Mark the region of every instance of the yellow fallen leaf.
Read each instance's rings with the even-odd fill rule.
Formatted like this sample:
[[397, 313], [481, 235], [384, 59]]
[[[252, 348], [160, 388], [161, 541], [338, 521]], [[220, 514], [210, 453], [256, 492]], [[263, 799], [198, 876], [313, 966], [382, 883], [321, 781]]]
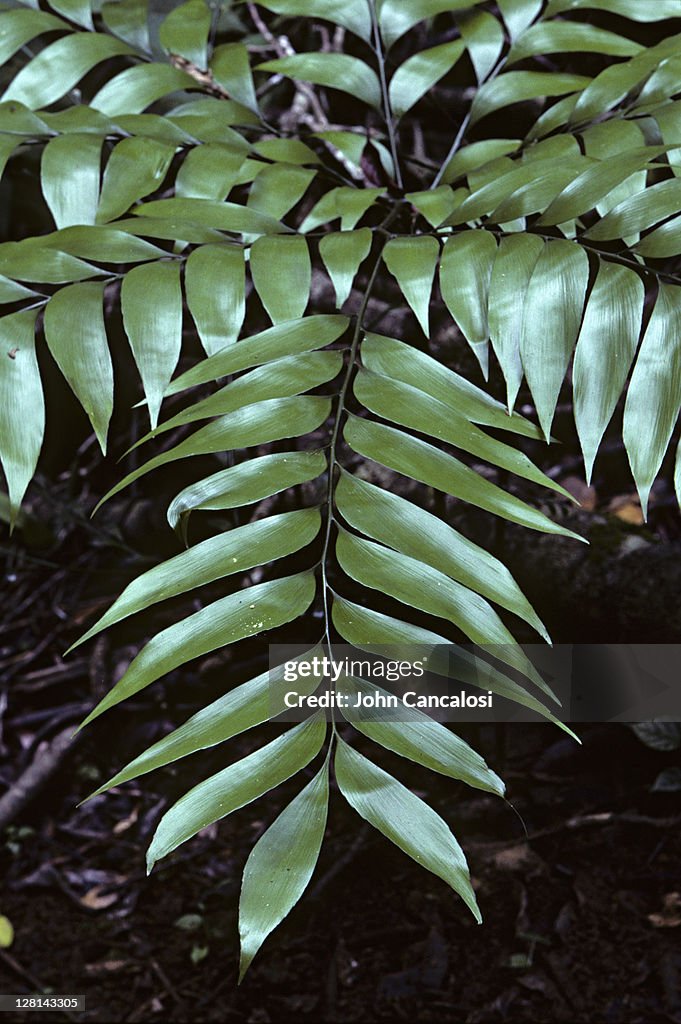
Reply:
[[7, 949], [12, 945], [14, 938], [14, 929], [10, 920], [5, 915], [0, 915], [0, 948]]

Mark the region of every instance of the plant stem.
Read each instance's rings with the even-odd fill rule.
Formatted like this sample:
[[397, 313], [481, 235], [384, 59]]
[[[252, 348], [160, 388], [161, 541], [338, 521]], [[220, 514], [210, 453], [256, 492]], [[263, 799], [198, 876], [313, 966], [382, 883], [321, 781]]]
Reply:
[[385, 61], [382, 41], [375, 6], [375, 0], [370, 0], [370, 6], [376, 54], [379, 68], [379, 74], [384, 112], [384, 117], [388, 131], [390, 150], [394, 166], [395, 182], [399, 188], [403, 189], [403, 183], [400, 166], [398, 159], [396, 131], [391, 107], [385, 71]]

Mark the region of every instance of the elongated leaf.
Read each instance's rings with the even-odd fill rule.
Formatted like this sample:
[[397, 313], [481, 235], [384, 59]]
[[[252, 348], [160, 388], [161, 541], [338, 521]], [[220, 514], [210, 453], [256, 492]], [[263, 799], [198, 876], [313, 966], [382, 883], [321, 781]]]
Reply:
[[312, 693], [319, 685], [322, 677], [313, 674], [297, 679], [295, 684], [285, 683], [285, 665], [300, 661], [307, 662], [323, 653], [321, 648], [317, 647], [238, 686], [196, 713], [182, 725], [165, 736], [140, 754], [91, 795], [94, 796], [196, 752], [217, 745], [258, 725], [286, 710], [285, 694], [292, 689], [301, 695]]
[[321, 520], [318, 508], [310, 508], [277, 515], [241, 526], [201, 542], [142, 574], [129, 584], [106, 613], [74, 644], [72, 649], [127, 617], [162, 601], [236, 573], [286, 556], [310, 543], [319, 531]]
[[322, 348], [338, 339], [347, 330], [348, 318], [339, 314], [315, 314], [304, 318], [277, 325], [241, 341], [238, 345], [219, 352], [201, 362], [175, 379], [166, 390], [166, 395], [172, 395], [194, 386], [216, 380], [224, 376], [284, 357]]
[[643, 312], [644, 288], [641, 278], [633, 271], [606, 261], [601, 261], [597, 278], [589, 298], [576, 349], [573, 371], [574, 415], [584, 458], [587, 482], [590, 482], [594, 460], [602, 437], [624, 387], [637, 346]]
[[314, 576], [308, 572], [252, 586], [216, 601], [156, 634], [132, 661], [124, 675], [86, 718], [83, 726], [104, 712], [178, 667], [198, 657], [244, 638], [286, 623], [305, 612], [314, 598], [315, 588]]
[[557, 72], [510, 71], [482, 85], [475, 97], [472, 108], [471, 123], [475, 123], [496, 110], [512, 104], [532, 99], [561, 95], [583, 89], [589, 84], [590, 79], [584, 76]]
[[536, 629], [545, 639], [549, 639], [545, 628], [506, 567], [492, 555], [431, 514], [399, 496], [344, 472], [335, 490], [336, 505], [347, 522], [360, 532], [443, 572], [460, 583], [493, 601], [522, 618]]
[[99, 196], [102, 138], [87, 134], [71, 134], [67, 136], [59, 136], [50, 140], [43, 151], [41, 166], [41, 186], [43, 194], [58, 229], [79, 224], [94, 225]]
[[232, 146], [218, 143], [208, 143], [189, 150], [175, 178], [175, 193], [178, 198], [199, 198], [211, 200], [223, 201], [237, 182], [240, 170], [244, 162], [244, 152]]
[[33, 236], [18, 242], [6, 242], [0, 244], [0, 272], [22, 281], [39, 281], [43, 283], [62, 283], [84, 279], [103, 274], [100, 269], [60, 251], [51, 249], [42, 236]]
[[643, 255], [655, 258], [664, 258], [676, 255], [681, 252], [681, 215], [669, 221], [649, 234], [636, 245], [637, 251]]
[[168, 810], [159, 823], [147, 853], [147, 871], [151, 871], [155, 863], [202, 829], [261, 796], [306, 766], [320, 750], [326, 733], [326, 724], [319, 714], [284, 733], [273, 741], [196, 786]]
[[420, 865], [441, 878], [460, 895], [478, 922], [482, 920], [471, 884], [466, 860], [462, 850], [443, 819], [418, 797], [392, 777], [339, 739], [334, 762], [337, 782], [343, 795], [360, 815]]
[[304, 353], [274, 361], [245, 374], [206, 398], [191, 404], [186, 409], [167, 420], [136, 442], [133, 449], [151, 438], [180, 426], [217, 416], [221, 416], [257, 402], [301, 394], [329, 381], [337, 376], [343, 364], [343, 356], [340, 351]]
[[361, 228], [353, 231], [335, 232], [324, 235], [319, 241], [319, 252], [335, 289], [337, 308], [342, 307], [349, 297], [354, 279], [361, 264], [368, 255], [371, 247], [372, 233], [369, 228]]
[[[156, 426], [163, 396], [179, 358], [182, 332], [182, 298], [180, 286], [179, 267], [176, 263], [158, 262], [132, 268], [124, 278], [121, 293], [121, 303], [124, 325], [142, 381], [149, 411], [152, 429]], [[153, 304], [149, 300], [150, 295], [154, 296]]]
[[147, 7], [139, 4], [136, 0], [114, 0], [102, 4], [101, 13], [104, 24], [110, 32], [144, 53], [150, 52], [148, 12]]
[[540, 225], [562, 223], [576, 217], [594, 207], [599, 200], [637, 171], [648, 165], [655, 156], [659, 155], [663, 147], [649, 147], [646, 149], [624, 155], [616, 162], [601, 164], [587, 169], [568, 185], [563, 190], [553, 201], [538, 222]]
[[89, 417], [103, 453], [106, 453], [107, 433], [113, 406], [113, 370], [105, 327], [103, 310], [104, 284], [89, 282], [71, 285], [56, 292], [46, 306], [44, 324], [46, 341], [53, 357]]
[[240, 971], [239, 978], [243, 978], [254, 957], [267, 937], [287, 915], [303, 894], [313, 873], [323, 841], [326, 825], [329, 793], [328, 776], [328, 760], [319, 772], [281, 813], [253, 847], [244, 870], [239, 909], [239, 929], [241, 944]]
[[644, 335], [631, 379], [624, 412], [624, 441], [645, 516], [650, 490], [666, 451], [681, 408], [681, 340], [677, 329], [678, 313], [681, 290], [678, 286], [661, 283], [654, 309]]
[[[381, 35], [386, 46], [390, 47], [395, 41], [418, 22], [452, 10], [451, 0], [410, 0], [409, 4], [401, 0], [378, 0], [376, 7], [378, 12]], [[456, 9], [461, 10], [470, 8], [483, 0], [456, 0]]]
[[241, 246], [203, 246], [194, 250], [188, 258], [185, 269], [185, 284], [188, 308], [194, 320], [204, 349], [209, 356], [236, 341], [244, 320], [245, 310], [245, 268], [243, 252]]
[[175, 497], [168, 508], [167, 519], [174, 530], [182, 518], [195, 509], [211, 510], [235, 508], [254, 503], [286, 489], [314, 479], [326, 470], [327, 463], [323, 452], [283, 452], [259, 457], [211, 475], [194, 484], [188, 486]]
[[349, 576], [364, 585], [429, 614], [444, 618], [461, 630], [471, 641], [484, 647], [491, 645], [494, 656], [526, 675], [545, 691], [545, 684], [498, 615], [486, 600], [439, 571], [414, 558], [351, 534], [340, 528], [336, 546], [336, 553], [340, 565]]
[[126, 69], [107, 81], [92, 99], [92, 107], [111, 117], [126, 114], [138, 114], [162, 97], [178, 91], [197, 87], [196, 81], [183, 71], [168, 64], [140, 64]]
[[586, 9], [597, 10], [619, 15], [637, 22], [653, 22], [678, 16], [678, 6], [675, 0], [658, 0], [653, 4], [640, 3], [635, 0], [550, 0], [545, 15], [549, 17], [569, 11]]
[[476, 356], [486, 379], [488, 375], [488, 346], [489, 332], [487, 308], [490, 277], [496, 253], [496, 239], [487, 231], [465, 231], [448, 239], [445, 245], [440, 267], [440, 288], [446, 305]]
[[432, 227], [437, 227], [444, 223], [456, 208], [457, 202], [456, 192], [446, 185], [424, 191], [407, 193], [406, 197]]
[[10, 528], [14, 525], [19, 508], [27, 487], [35, 471], [43, 439], [45, 420], [43, 392], [36, 358], [34, 330], [37, 310], [25, 310], [0, 318], [0, 446], [0, 460], [8, 487], [10, 506]]
[[306, 238], [298, 236], [288, 238], [281, 236], [260, 237], [253, 245], [250, 252], [250, 269], [254, 286], [272, 322], [276, 324], [302, 317], [309, 300], [311, 277], [311, 262]]
[[579, 536], [553, 522], [540, 512], [499, 488], [462, 463], [431, 445], [394, 428], [350, 416], [344, 430], [345, 439], [353, 450], [397, 472], [436, 488], [509, 520], [540, 531], [574, 537]]
[[14, 281], [0, 275], [0, 303], [7, 303], [14, 302], [20, 299], [35, 297], [37, 293], [34, 291]]
[[534, 25], [516, 39], [509, 54], [508, 63], [514, 63], [539, 54], [571, 52], [592, 52], [616, 56], [633, 56], [642, 50], [641, 45], [623, 36], [594, 26], [573, 21], [557, 21], [546, 21]]
[[64, 228], [44, 236], [40, 236], [40, 240], [46, 247], [81, 258], [109, 263], [131, 263], [154, 259], [167, 255], [163, 250], [146, 241], [134, 237], [115, 226], [86, 225]]
[[550, 430], [559, 394], [579, 331], [589, 272], [587, 255], [581, 247], [571, 242], [557, 240], [547, 242], [539, 256], [528, 285], [520, 344], [520, 351], [524, 369], [537, 409], [537, 413], [547, 441], [550, 439]]
[[543, 0], [497, 0], [500, 11], [512, 39], [521, 34], [532, 22], [541, 10]]
[[226, 203], [197, 198], [172, 198], [148, 202], [136, 208], [134, 212], [142, 214], [146, 217], [173, 218], [185, 219], [190, 222], [225, 231], [244, 234], [264, 234], [283, 230], [287, 230], [276, 220], [267, 215], [236, 203]]
[[168, 53], [180, 55], [200, 69], [205, 69], [208, 64], [207, 54], [209, 33], [211, 25], [211, 12], [204, 0], [189, 0], [174, 8], [164, 19], [160, 27], [159, 36], [161, 44]]
[[681, 210], [681, 180], [666, 180], [626, 198], [609, 211], [605, 216], [586, 232], [586, 237], [597, 241], [617, 238], [626, 238], [645, 230], [654, 224]]
[[488, 139], [472, 143], [459, 149], [447, 163], [442, 178], [443, 183], [451, 183], [470, 171], [474, 170], [495, 159], [516, 151], [522, 142], [518, 139]]
[[134, 52], [127, 44], [103, 33], [79, 33], [69, 34], [50, 44], [19, 71], [2, 96], [3, 101], [15, 100], [21, 102], [31, 109], [47, 106], [64, 96], [83, 76], [99, 63], [112, 57], [129, 55]]
[[316, 174], [314, 170], [308, 168], [274, 164], [265, 168], [255, 179], [249, 194], [248, 206], [278, 220], [285, 216], [301, 199]]
[[396, 279], [399, 286], [417, 318], [425, 335], [429, 338], [429, 313], [430, 299], [435, 272], [440, 250], [437, 240], [431, 236], [424, 235], [390, 240], [383, 249], [382, 255], [388, 269]]
[[69, 27], [63, 20], [45, 11], [20, 8], [13, 10], [3, 10], [3, 16], [2, 20], [3, 30], [0, 40], [0, 64], [3, 64], [27, 43], [39, 35], [47, 32], [58, 31], [66, 31]]
[[141, 137], [124, 139], [117, 144], [110, 157], [105, 170], [97, 215], [97, 223], [106, 223], [122, 215], [139, 199], [158, 189], [162, 184], [175, 151], [175, 145]]
[[462, 17], [459, 23], [463, 40], [468, 51], [479, 83], [485, 80], [496, 65], [504, 43], [504, 31], [497, 18], [486, 11], [473, 10]]
[[[371, 22], [368, 4], [363, 0], [315, 0], [314, 16], [341, 25], [367, 41], [371, 36]], [[289, 16], [309, 16], [311, 12], [308, 0], [267, 0], [261, 5], [268, 9], [282, 15]]]
[[549, 720], [575, 739], [576, 735], [524, 688], [489, 663], [433, 632], [364, 607], [335, 595], [332, 610], [333, 622], [340, 635], [360, 650], [384, 655], [386, 646], [390, 646], [391, 654], [412, 661], [416, 656], [427, 661], [428, 671], [486, 690], [524, 706]]
[[375, 72], [359, 58], [347, 54], [335, 53], [301, 53], [264, 62], [258, 65], [256, 70], [282, 74], [293, 78], [336, 89], [350, 94], [376, 108], [380, 107], [381, 95], [379, 82]]
[[464, 52], [464, 43], [460, 40], [454, 40], [414, 54], [398, 67], [391, 80], [389, 88], [389, 96], [392, 110], [395, 117], [399, 118], [413, 106], [445, 75], [452, 69]]
[[353, 706], [357, 703], [357, 695], [388, 697], [388, 692], [375, 684], [355, 678], [341, 677], [339, 688], [352, 699], [350, 705], [343, 708], [343, 715], [359, 731], [387, 749], [448, 777], [458, 779], [473, 787], [502, 796], [505, 790], [504, 784], [471, 747], [443, 725], [413, 707], [407, 711], [401, 708], [362, 706], [360, 710]]
[[522, 453], [498, 440], [491, 438], [470, 421], [456, 413], [448, 406], [415, 387], [363, 369], [354, 380], [354, 392], [359, 401], [378, 416], [449, 443], [518, 475], [568, 496], [567, 492], [544, 474]]
[[224, 88], [235, 100], [251, 110], [258, 112], [258, 104], [254, 87], [247, 47], [243, 43], [237, 42], [222, 45], [216, 48], [210, 62], [210, 69], [216, 82]]
[[505, 378], [509, 413], [513, 410], [522, 379], [523, 371], [520, 355], [520, 345], [526, 292], [537, 260], [544, 247], [541, 239], [533, 235], [523, 233], [502, 238], [492, 269], [489, 287], [489, 329], [491, 342]]
[[468, 381], [431, 357], [398, 340], [375, 334], [368, 334], [362, 346], [362, 360], [366, 368], [412, 385], [436, 399], [452, 410], [456, 416], [463, 416], [475, 423], [492, 426], [525, 436], [539, 438], [541, 434], [538, 428], [518, 414], [509, 415], [502, 404]]
[[95, 511], [107, 500], [143, 475], [165, 464], [183, 458], [249, 447], [311, 432], [320, 426], [328, 416], [331, 402], [327, 399], [305, 396], [264, 401], [219, 418], [200, 429], [173, 448], [156, 456], [129, 474], [109, 491], [96, 507]]

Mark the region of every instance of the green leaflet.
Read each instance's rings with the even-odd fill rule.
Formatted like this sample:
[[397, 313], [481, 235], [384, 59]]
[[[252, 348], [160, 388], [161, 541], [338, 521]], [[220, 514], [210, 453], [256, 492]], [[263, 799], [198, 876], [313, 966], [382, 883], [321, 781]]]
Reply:
[[105, 495], [97, 505], [95, 511], [112, 496], [148, 472], [177, 459], [249, 447], [307, 433], [319, 427], [329, 415], [331, 402], [327, 399], [303, 396], [260, 402], [221, 417], [200, 429], [173, 448], [156, 456], [140, 467], [130, 473]]
[[35, 471], [43, 439], [45, 420], [43, 392], [36, 358], [34, 329], [37, 313], [35, 309], [14, 313], [0, 318], [0, 442], [0, 460], [8, 487], [10, 506], [10, 527], [13, 528], [26, 489]]
[[625, 405], [623, 436], [632, 471], [638, 490], [644, 515], [646, 515], [649, 493], [666, 451], [681, 408], [681, 345], [676, 327], [681, 287], [660, 283], [656, 302], [642, 341], [632, 376]]
[[314, 314], [304, 318], [277, 325], [241, 341], [235, 346], [219, 352], [204, 360], [172, 381], [166, 391], [166, 396], [173, 395], [188, 388], [214, 381], [224, 376], [284, 357], [322, 348], [338, 339], [347, 329], [349, 321], [347, 317], [337, 314]]
[[259, 235], [286, 230], [278, 221], [268, 215], [235, 203], [220, 202], [199, 198], [172, 198], [146, 202], [133, 211], [146, 217], [172, 218], [185, 219], [191, 223], [234, 233]]
[[524, 303], [528, 285], [538, 258], [543, 249], [543, 242], [539, 237], [524, 233], [502, 237], [493, 266], [489, 286], [489, 328], [491, 343], [500, 365], [506, 382], [508, 410], [512, 412], [522, 380], [523, 370], [520, 355], [520, 341], [523, 322]]
[[529, 437], [542, 437], [537, 427], [517, 414], [509, 415], [501, 404], [479, 388], [426, 354], [398, 340], [375, 334], [368, 334], [362, 346], [362, 362], [367, 369], [407, 383], [423, 391], [451, 409], [455, 415], [465, 417], [478, 424], [496, 427]]
[[239, 979], [243, 978], [250, 964], [266, 938], [286, 916], [304, 893], [315, 868], [325, 833], [329, 795], [329, 766], [327, 760], [321, 770], [280, 814], [261, 837], [251, 851], [244, 870], [239, 909], [239, 927], [241, 950]]
[[[311, 280], [311, 262], [306, 238], [298, 236], [288, 237], [274, 235], [257, 239], [250, 251], [250, 270], [254, 286], [272, 322], [276, 324], [302, 317], [308, 303]], [[276, 273], [271, 272], [276, 266]]]
[[544, 474], [521, 452], [487, 435], [474, 424], [456, 413], [449, 407], [417, 388], [362, 369], [354, 383], [354, 392], [359, 401], [378, 416], [438, 439], [484, 459], [524, 478], [557, 491], [568, 497], [567, 492]]
[[169, 505], [167, 516], [170, 526], [174, 529], [194, 510], [218, 510], [245, 506], [289, 488], [314, 479], [327, 469], [326, 458], [322, 452], [294, 452], [288, 451], [259, 457], [221, 471], [190, 485], [178, 494]]
[[642, 22], [652, 22], [678, 16], [678, 5], [676, 0], [658, 0], [653, 4], [643, 4], [634, 0], [550, 0], [544, 16], [549, 17], [569, 11], [582, 10], [598, 10], [622, 16], [631, 20]]
[[546, 689], [536, 671], [498, 615], [485, 599], [423, 562], [370, 541], [355, 536], [341, 528], [338, 534], [336, 553], [340, 565], [349, 576], [365, 586], [379, 591], [402, 603], [451, 622], [471, 641], [484, 647], [491, 645], [493, 656], [526, 675], [541, 688]]
[[545, 628], [506, 567], [496, 558], [436, 517], [403, 498], [343, 471], [335, 493], [336, 505], [346, 521], [360, 532], [445, 573], [453, 579], [518, 615], [531, 625], [548, 641]]
[[681, 180], [667, 180], [651, 186], [625, 199], [613, 208], [608, 213], [586, 232], [586, 238], [599, 241], [617, 238], [627, 238], [647, 229], [656, 223], [681, 210]]
[[[180, 286], [180, 269], [177, 263], [160, 261], [133, 268], [125, 277], [121, 289], [121, 304], [124, 326], [142, 382], [147, 402], [152, 429], [156, 426], [163, 396], [179, 358], [182, 334], [182, 298]], [[149, 294], [155, 295], [155, 303], [149, 303]]]
[[242, 104], [247, 108], [257, 113], [258, 105], [250, 65], [248, 50], [243, 43], [235, 42], [221, 45], [215, 49], [210, 62], [210, 69], [216, 82], [220, 85], [238, 102]]
[[556, 72], [510, 71], [482, 85], [475, 97], [471, 110], [471, 123], [475, 123], [484, 117], [503, 107], [527, 100], [541, 97], [561, 95], [584, 89], [591, 80], [584, 76]]
[[553, 522], [541, 513], [496, 486], [459, 461], [428, 444], [394, 428], [350, 416], [344, 430], [344, 436], [352, 450], [389, 468], [507, 519], [536, 530], [577, 538], [577, 535]]
[[644, 150], [624, 155], [613, 164], [608, 162], [588, 168], [573, 181], [556, 197], [538, 222], [539, 225], [563, 223], [589, 210], [604, 196], [634, 173], [645, 167], [657, 156], [664, 151], [664, 147], [650, 147]]
[[89, 30], [93, 29], [91, 5], [91, 0], [52, 0], [51, 6], [59, 13], [85, 28]]
[[489, 281], [497, 247], [495, 237], [486, 231], [466, 231], [448, 238], [444, 248], [440, 268], [440, 287], [443, 300], [472, 349], [481, 367], [485, 380], [488, 375], [488, 347], [489, 331], [487, 314]]
[[152, 260], [166, 255], [161, 249], [146, 241], [134, 237], [119, 228], [121, 221], [116, 226], [90, 225], [65, 228], [40, 237], [40, 241], [48, 248], [89, 260], [111, 263], [131, 263]]
[[37, 293], [10, 279], [0, 275], [0, 303], [8, 303], [16, 301], [20, 299], [35, 297]]
[[101, 11], [102, 19], [109, 31], [142, 52], [146, 53], [150, 51], [148, 16], [147, 8], [136, 0], [116, 0], [102, 4]]
[[286, 556], [310, 543], [319, 531], [321, 520], [319, 509], [311, 508], [276, 515], [241, 526], [205, 540], [145, 572], [130, 583], [105, 614], [73, 645], [73, 649], [118, 622], [157, 603], [236, 573]]
[[372, 241], [372, 234], [370, 228], [361, 228], [353, 231], [332, 232], [323, 236], [319, 243], [319, 252], [335, 289], [337, 309], [342, 307], [349, 297], [354, 279], [361, 264], [369, 253]]
[[389, 98], [394, 117], [399, 118], [413, 106], [446, 74], [451, 70], [464, 52], [464, 43], [460, 40], [455, 40], [420, 52], [410, 57], [397, 68], [391, 80], [389, 88]]
[[234, 343], [239, 335], [245, 315], [245, 267], [243, 250], [240, 246], [206, 245], [193, 250], [185, 264], [185, 285], [188, 308], [193, 318], [204, 349], [209, 356]]
[[419, 322], [426, 337], [430, 336], [429, 321], [429, 310], [432, 287], [440, 250], [438, 241], [431, 236], [424, 235], [407, 238], [397, 238], [389, 240], [382, 251], [382, 257], [388, 270], [392, 273]]
[[277, 220], [281, 220], [299, 201], [316, 175], [316, 170], [295, 166], [273, 164], [267, 167], [255, 178], [249, 194], [248, 207], [268, 215]]
[[489, 75], [498, 61], [504, 42], [504, 32], [499, 20], [486, 11], [472, 10], [461, 17], [459, 25], [463, 40], [470, 56], [478, 82], [482, 83]]
[[244, 638], [289, 622], [305, 612], [314, 598], [315, 586], [314, 576], [308, 572], [263, 583], [240, 590], [207, 605], [156, 634], [132, 661], [122, 677], [83, 722], [83, 727], [107, 710], [189, 661]]
[[518, 139], [486, 139], [461, 147], [452, 157], [447, 164], [442, 177], [442, 181], [447, 184], [497, 158], [516, 151], [522, 142]]
[[[486, 764], [483, 758], [455, 734], [438, 722], [416, 709], [410, 709], [406, 718], [404, 708], [378, 708], [364, 707], [359, 711], [351, 706], [343, 709], [343, 715], [359, 731], [384, 747], [423, 766], [451, 778], [458, 779], [475, 788], [503, 796], [505, 789], [504, 784]], [[356, 695], [387, 695], [387, 691], [367, 681], [348, 677], [341, 677], [339, 689], [350, 696], [352, 704]]]
[[51, 249], [48, 243], [49, 236], [28, 237], [20, 242], [6, 242], [0, 244], [0, 272], [22, 281], [38, 281], [49, 284], [70, 282], [100, 275], [103, 271], [61, 251]]
[[135, 202], [160, 188], [175, 152], [175, 145], [141, 137], [124, 139], [115, 146], [105, 169], [96, 221], [101, 224], [113, 220], [126, 212]]
[[111, 117], [126, 114], [139, 114], [160, 98], [180, 90], [195, 88], [197, 83], [185, 72], [170, 65], [152, 63], [137, 65], [126, 69], [107, 81], [92, 99], [92, 106], [97, 110]]
[[[371, 21], [368, 4], [363, 0], [315, 0], [314, 17], [328, 20], [344, 27], [366, 40], [371, 38]], [[272, 11], [285, 16], [308, 16], [311, 12], [308, 0], [267, 0], [261, 5]]]
[[[312, 676], [298, 679], [295, 685], [285, 683], [283, 665], [269, 670], [233, 689], [195, 714], [182, 725], [165, 736], [135, 758], [111, 779], [96, 790], [92, 797], [195, 752], [217, 745], [266, 721], [285, 710], [285, 693], [291, 688], [302, 695], [312, 693], [320, 684], [320, 676]], [[318, 647], [290, 661], [305, 661], [323, 652]]]
[[390, 645], [391, 653], [410, 661], [419, 656], [427, 661], [428, 670], [444, 677], [458, 680], [513, 701], [540, 714], [579, 742], [575, 734], [524, 688], [493, 666], [434, 632], [374, 611], [334, 595], [332, 614], [335, 627], [345, 639], [359, 649], [372, 653], [384, 654], [386, 645]]
[[72, 33], [50, 44], [18, 72], [2, 96], [3, 101], [15, 100], [21, 102], [31, 109], [47, 106], [61, 98], [88, 72], [99, 63], [113, 57], [133, 54], [131, 48], [123, 42], [101, 33]]
[[499, 8], [512, 40], [522, 33], [533, 21], [540, 12], [543, 0], [497, 0]]
[[588, 258], [584, 249], [572, 242], [558, 240], [547, 242], [539, 256], [531, 276], [525, 297], [525, 308], [520, 339], [520, 352], [525, 374], [535, 402], [539, 419], [548, 443], [550, 436], [550, 430], [559, 394], [576, 341], [582, 316], [589, 273]]
[[675, 255], [681, 252], [681, 215], [654, 230], [635, 246], [636, 250], [642, 255], [654, 258], [663, 258]]
[[437, 227], [444, 223], [453, 212], [457, 204], [456, 192], [445, 184], [436, 188], [424, 191], [407, 193], [406, 197], [432, 227]]
[[202, 829], [261, 796], [306, 766], [320, 751], [326, 732], [326, 724], [320, 716], [316, 715], [288, 731], [281, 736], [193, 788], [166, 812], [159, 824], [147, 853], [147, 868], [150, 873], [155, 863]]
[[[381, 34], [386, 47], [390, 47], [393, 43], [418, 22], [452, 10], [452, 3], [448, 0], [410, 0], [409, 4], [401, 0], [377, 0], [376, 4]], [[472, 7], [483, 0], [457, 0], [456, 5], [457, 10], [464, 10]]]
[[584, 458], [587, 482], [590, 482], [594, 460], [605, 429], [613, 413], [624, 386], [637, 346], [643, 312], [644, 288], [642, 280], [633, 270], [601, 260], [596, 281], [588, 301], [576, 348], [573, 371], [574, 415]]
[[58, 136], [50, 140], [44, 148], [41, 163], [41, 186], [43, 194], [58, 229], [80, 224], [93, 225], [95, 221], [99, 197], [102, 138], [88, 134], [71, 134], [67, 136]]
[[244, 162], [244, 153], [241, 148], [221, 143], [206, 143], [190, 150], [185, 157], [175, 179], [175, 192], [177, 198], [196, 198], [223, 201], [235, 185]]
[[221, 416], [257, 402], [301, 394], [331, 380], [337, 376], [343, 364], [343, 356], [340, 351], [298, 354], [268, 363], [249, 372], [206, 398], [190, 404], [187, 408], [164, 422], [136, 442], [133, 449], [152, 438], [180, 426], [217, 416]]
[[106, 453], [108, 427], [113, 408], [114, 387], [113, 370], [104, 321], [103, 305], [105, 285], [101, 283], [90, 282], [71, 285], [61, 289], [49, 300], [45, 309], [44, 327], [47, 344], [54, 359], [89, 417], [103, 453]]
[[201, 69], [207, 68], [208, 63], [207, 54], [209, 33], [211, 25], [211, 11], [204, 0], [188, 0], [168, 13], [160, 26], [159, 37], [161, 44], [168, 53], [180, 55]]
[[481, 918], [463, 852], [443, 819], [417, 796], [392, 777], [339, 739], [334, 762], [336, 779], [343, 795], [360, 815], [420, 865], [441, 878], [459, 894], [480, 924]]
[[297, 79], [340, 90], [356, 97], [373, 107], [380, 108], [381, 96], [379, 81], [374, 71], [361, 60], [348, 54], [332, 53], [301, 53], [268, 61], [257, 65], [256, 70], [282, 74]]
[[63, 20], [48, 12], [35, 9], [20, 8], [13, 10], [3, 10], [2, 15], [3, 32], [0, 41], [0, 64], [4, 64], [8, 60], [27, 43], [37, 36], [47, 32], [60, 31], [66, 31], [70, 28]]
[[509, 54], [508, 63], [512, 64], [532, 56], [561, 52], [592, 52], [616, 56], [633, 56], [642, 50], [641, 45], [625, 37], [592, 25], [571, 21], [551, 21], [535, 24], [514, 41]]

